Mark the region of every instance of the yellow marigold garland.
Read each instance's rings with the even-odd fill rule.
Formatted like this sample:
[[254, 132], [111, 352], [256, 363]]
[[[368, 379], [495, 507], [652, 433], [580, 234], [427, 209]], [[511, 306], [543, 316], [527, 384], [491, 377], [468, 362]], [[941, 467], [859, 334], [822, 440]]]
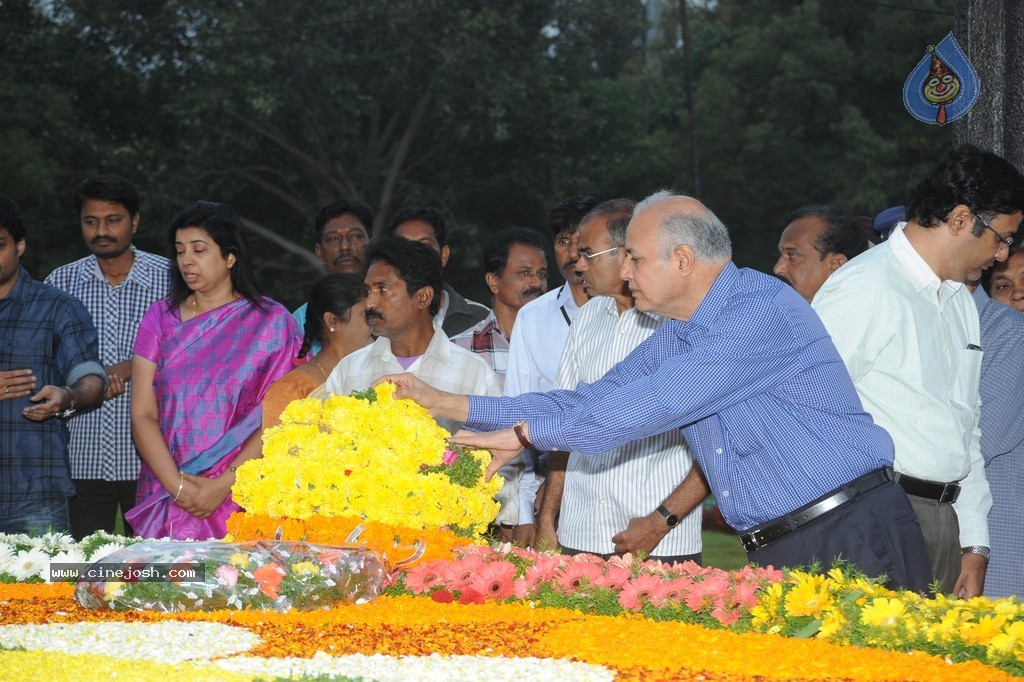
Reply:
[[238, 512], [230, 516], [227, 522], [228, 541], [242, 542], [251, 540], [274, 539], [280, 529], [282, 539], [286, 541], [307, 541], [314, 544], [343, 545], [353, 529], [360, 525], [365, 527], [354, 544], [362, 545], [387, 558], [392, 565], [417, 551], [418, 543], [425, 548], [420, 561], [427, 562], [443, 559], [450, 559], [455, 548], [472, 544], [472, 540], [458, 536], [449, 530], [429, 528], [416, 529], [405, 526], [394, 526], [352, 517], [330, 517], [314, 516], [307, 519], [276, 518], [265, 515], [254, 515]]
[[[238, 469], [233, 490], [234, 500], [251, 514], [281, 518], [306, 519], [316, 516], [365, 518], [389, 525], [422, 528], [456, 527], [481, 534], [497, 513], [499, 505], [492, 499], [504, 483], [498, 476], [485, 483], [482, 477], [471, 489], [455, 484], [443, 473], [427, 473], [425, 469], [442, 465], [449, 433], [437, 425], [426, 410], [409, 400], [394, 400], [394, 385], [386, 383], [375, 388], [376, 401], [349, 396], [331, 396], [327, 400], [305, 399], [292, 402], [281, 414], [281, 425], [267, 430], [263, 436], [263, 458], [248, 461]], [[484, 467], [491, 457], [486, 451], [471, 451], [471, 455]]]

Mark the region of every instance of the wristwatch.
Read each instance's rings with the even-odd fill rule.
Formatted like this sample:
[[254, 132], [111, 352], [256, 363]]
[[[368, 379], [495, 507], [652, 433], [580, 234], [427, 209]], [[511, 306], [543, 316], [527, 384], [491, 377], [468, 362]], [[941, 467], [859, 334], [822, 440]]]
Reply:
[[669, 528], [674, 528], [678, 525], [680, 521], [679, 517], [673, 514], [662, 504], [655, 509], [665, 518], [666, 524]]
[[57, 416], [62, 419], [65, 419], [71, 416], [76, 412], [77, 406], [75, 395], [71, 388], [67, 386], [63, 386], [62, 389], [66, 391], [69, 397], [69, 404], [68, 408], [58, 413]]
[[990, 548], [985, 546], [970, 546], [962, 548], [962, 554], [972, 553], [983, 557], [984, 559], [989, 560], [991, 552]]

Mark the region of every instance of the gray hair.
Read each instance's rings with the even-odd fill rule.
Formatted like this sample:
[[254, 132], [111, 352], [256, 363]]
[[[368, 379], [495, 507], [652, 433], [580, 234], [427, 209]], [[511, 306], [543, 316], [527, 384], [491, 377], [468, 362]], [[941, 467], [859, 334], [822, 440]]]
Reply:
[[[659, 225], [661, 230], [662, 258], [667, 258], [676, 247], [683, 244], [691, 246], [697, 259], [706, 263], [718, 263], [732, 258], [731, 243], [727, 229], [711, 210], [704, 207], [704, 212], [667, 212], [662, 218]], [[670, 198], [691, 198], [666, 190], [661, 190], [640, 201], [634, 209], [634, 215]]]
[[608, 218], [607, 228], [611, 241], [617, 246], [621, 247], [625, 245], [625, 237], [628, 224], [633, 214], [636, 202], [631, 199], [619, 198], [602, 202], [589, 211], [581, 220], [579, 224], [583, 225], [596, 218]]

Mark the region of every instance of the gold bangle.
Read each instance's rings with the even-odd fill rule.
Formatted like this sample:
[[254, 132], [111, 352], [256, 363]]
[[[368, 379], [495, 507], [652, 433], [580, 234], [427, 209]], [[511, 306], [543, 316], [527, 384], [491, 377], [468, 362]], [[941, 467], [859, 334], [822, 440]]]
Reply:
[[176, 494], [173, 499], [174, 502], [177, 502], [179, 498], [183, 488], [184, 476], [183, 472], [179, 470], [180, 478], [179, 482], [179, 486]]

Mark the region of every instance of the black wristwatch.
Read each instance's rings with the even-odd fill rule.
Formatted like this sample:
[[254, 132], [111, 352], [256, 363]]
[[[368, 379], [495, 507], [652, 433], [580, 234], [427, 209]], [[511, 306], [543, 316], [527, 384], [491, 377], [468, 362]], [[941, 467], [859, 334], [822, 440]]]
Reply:
[[665, 519], [666, 523], [669, 528], [674, 528], [678, 525], [680, 521], [679, 517], [673, 514], [662, 504], [657, 507], [656, 511], [662, 515]]

